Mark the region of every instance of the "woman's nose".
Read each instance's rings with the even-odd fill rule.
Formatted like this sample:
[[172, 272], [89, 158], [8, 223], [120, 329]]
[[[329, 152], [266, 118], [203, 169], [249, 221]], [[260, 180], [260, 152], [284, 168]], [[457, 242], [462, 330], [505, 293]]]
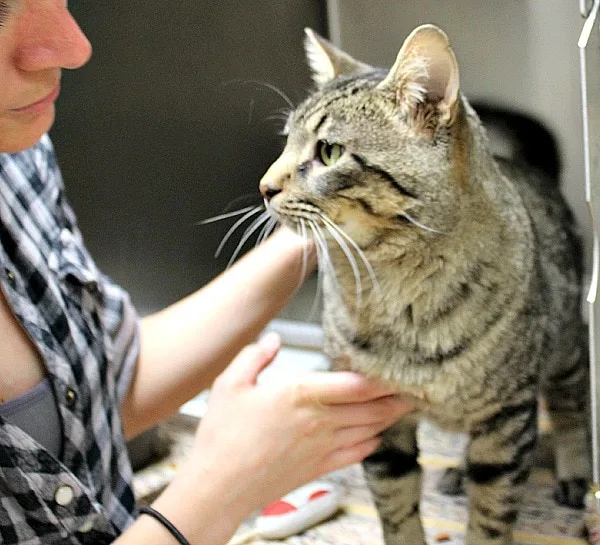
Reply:
[[40, 0], [30, 3], [30, 8], [23, 14], [19, 33], [20, 39], [17, 46], [15, 61], [21, 70], [30, 71], [40, 71], [59, 68], [73, 69], [81, 67], [89, 60], [92, 51], [91, 44], [72, 16], [63, 2], [58, 3], [53, 0]]

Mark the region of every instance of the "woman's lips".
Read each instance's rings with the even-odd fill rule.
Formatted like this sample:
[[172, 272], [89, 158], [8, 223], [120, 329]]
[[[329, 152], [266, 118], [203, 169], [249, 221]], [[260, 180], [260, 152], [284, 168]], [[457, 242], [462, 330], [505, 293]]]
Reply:
[[10, 110], [14, 113], [21, 114], [34, 114], [39, 113], [43, 111], [55, 102], [60, 92], [60, 84], [57, 84], [53, 90], [45, 97], [40, 100], [23, 107]]

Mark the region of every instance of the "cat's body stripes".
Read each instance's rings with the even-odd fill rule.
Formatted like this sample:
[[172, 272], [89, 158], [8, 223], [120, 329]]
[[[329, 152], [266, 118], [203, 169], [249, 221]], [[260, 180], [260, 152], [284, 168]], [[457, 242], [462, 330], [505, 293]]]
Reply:
[[[385, 433], [380, 449], [363, 464], [382, 522], [387, 545], [418, 544], [424, 541], [419, 512], [420, 484], [416, 430], [418, 418], [428, 417], [447, 429], [467, 432], [471, 436], [464, 463], [470, 504], [467, 544], [510, 544], [524, 485], [531, 467], [537, 434], [538, 397], [544, 396], [556, 433], [557, 500], [573, 505], [581, 502], [589, 466], [586, 436], [587, 362], [585, 328], [580, 316], [581, 264], [580, 246], [571, 215], [554, 180], [549, 181], [533, 169], [495, 160], [488, 151], [486, 136], [478, 117], [458, 90], [458, 67], [442, 31], [425, 25], [408, 37], [393, 68], [388, 73], [357, 62], [309, 32], [308, 49], [320, 88], [293, 113], [287, 123], [288, 142], [282, 157], [261, 180], [261, 190], [279, 219], [313, 234], [317, 241], [324, 294], [325, 349], [335, 368], [350, 369], [385, 381], [415, 398], [419, 412], [403, 419]], [[345, 152], [326, 166], [314, 152], [318, 142], [337, 143]]]

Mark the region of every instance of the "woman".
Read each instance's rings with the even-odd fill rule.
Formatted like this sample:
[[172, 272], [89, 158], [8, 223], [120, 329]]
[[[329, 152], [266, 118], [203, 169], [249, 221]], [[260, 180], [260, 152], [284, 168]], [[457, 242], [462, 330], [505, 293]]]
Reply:
[[[304, 254], [311, 251], [310, 244], [284, 228], [218, 278], [181, 302], [139, 321], [126, 293], [99, 272], [85, 248], [72, 211], [67, 202], [47, 131], [52, 126], [62, 70], [84, 66], [91, 54], [91, 46], [71, 16], [64, 0], [0, 0], [0, 364], [0, 541], [6, 545], [21, 543], [182, 543], [224, 544], [249, 513], [313, 478], [363, 459], [378, 447], [377, 434], [411, 408], [388, 391], [351, 373], [308, 373], [282, 384], [256, 385], [257, 374], [275, 357], [280, 343], [273, 335], [248, 345], [288, 301], [300, 279]], [[208, 411], [198, 427], [193, 450], [175, 478], [152, 505], [152, 512], [137, 516], [125, 440], [156, 424], [201, 390], [212, 385]]]

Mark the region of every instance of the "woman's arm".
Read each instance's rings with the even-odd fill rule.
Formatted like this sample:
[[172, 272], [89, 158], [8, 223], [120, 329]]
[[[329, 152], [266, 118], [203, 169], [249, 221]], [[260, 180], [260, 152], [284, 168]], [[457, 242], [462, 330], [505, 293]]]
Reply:
[[243, 347], [254, 340], [267, 323], [284, 307], [304, 278], [315, 266], [315, 258], [306, 241], [286, 228], [281, 228], [262, 244], [247, 254], [229, 269], [198, 291], [179, 302], [142, 320], [140, 357], [130, 390], [123, 403], [123, 422], [126, 435], [131, 437], [170, 415], [181, 405], [202, 390], [210, 386], [214, 379]]
[[[207, 412], [200, 422], [192, 450], [172, 482], [154, 502], [153, 507], [174, 524], [192, 545], [225, 545], [242, 521], [257, 509], [281, 497], [291, 490], [322, 475], [359, 461], [374, 451], [380, 442], [378, 434], [411, 409], [410, 404], [390, 395], [389, 391], [353, 373], [334, 373], [314, 372], [302, 373], [283, 381], [257, 383], [257, 375], [274, 358], [279, 346], [276, 338], [268, 335], [257, 344], [245, 347], [213, 385], [209, 399]], [[160, 523], [146, 515], [142, 515], [117, 541], [117, 545], [174, 545], [175, 540]]]

